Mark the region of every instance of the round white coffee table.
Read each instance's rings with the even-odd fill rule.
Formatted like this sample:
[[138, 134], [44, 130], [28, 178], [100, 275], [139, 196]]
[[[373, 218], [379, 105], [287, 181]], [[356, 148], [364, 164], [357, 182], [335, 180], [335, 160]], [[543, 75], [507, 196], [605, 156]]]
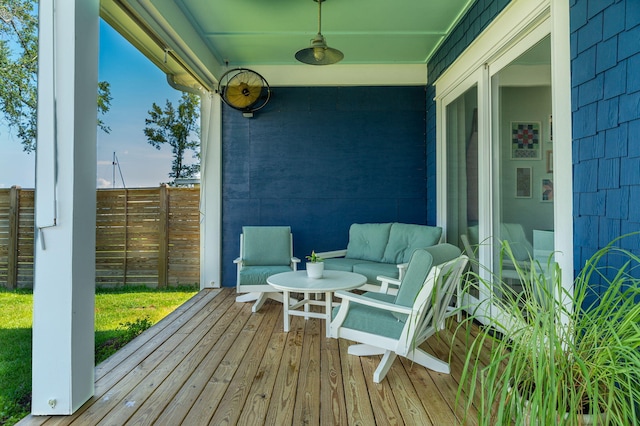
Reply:
[[[355, 289], [366, 283], [366, 277], [360, 274], [342, 271], [324, 270], [322, 278], [314, 279], [308, 277], [306, 271], [298, 271], [286, 272], [273, 275], [267, 278], [267, 283], [276, 289], [283, 292], [284, 326], [284, 331], [289, 332], [289, 316], [304, 316], [306, 320], [311, 317], [326, 320], [326, 334], [329, 338], [329, 326], [331, 319], [331, 313], [333, 305], [332, 300], [334, 291]], [[290, 292], [304, 293], [304, 299], [289, 306]], [[310, 300], [310, 293], [325, 293], [325, 301]], [[309, 311], [309, 305], [325, 306], [325, 312], [321, 313]], [[304, 306], [304, 311], [298, 311], [297, 309]]]

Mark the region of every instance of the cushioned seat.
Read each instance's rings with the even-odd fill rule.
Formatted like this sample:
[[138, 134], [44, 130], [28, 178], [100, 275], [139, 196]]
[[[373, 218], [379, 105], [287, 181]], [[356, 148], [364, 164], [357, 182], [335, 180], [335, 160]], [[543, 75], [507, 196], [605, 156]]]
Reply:
[[[380, 382], [385, 376], [397, 355], [403, 356], [419, 364], [438, 372], [449, 373], [449, 364], [427, 353], [419, 347], [422, 342], [444, 327], [444, 320], [447, 316], [449, 304], [459, 283], [468, 258], [460, 253], [460, 249], [450, 244], [441, 244], [427, 249], [416, 249], [411, 256], [406, 272], [401, 280], [380, 277], [383, 283], [382, 288], [388, 288], [387, 281], [400, 286], [396, 295], [377, 292], [367, 292], [361, 295], [351, 292], [339, 291], [334, 294], [342, 300], [341, 305], [333, 309], [330, 330], [331, 337], [351, 340], [361, 343], [349, 347], [349, 354], [361, 356], [376, 355], [384, 355], [374, 374], [374, 382]], [[434, 261], [441, 262], [434, 266]]]
[[250, 285], [264, 285], [268, 277], [283, 272], [288, 272], [294, 270], [289, 266], [245, 266], [239, 271], [238, 280], [239, 285], [243, 286]]
[[399, 270], [397, 264], [381, 263], [369, 262], [367, 263], [359, 263], [355, 264], [353, 268], [353, 272], [359, 273], [367, 277], [367, 283], [374, 283], [378, 282], [377, 277], [381, 275], [393, 278], [399, 278]]
[[346, 249], [317, 254], [325, 259], [325, 269], [357, 272], [367, 277], [367, 283], [361, 288], [366, 290], [377, 291], [381, 288], [377, 276], [382, 275], [393, 278], [402, 278], [403, 272], [411, 256], [416, 249], [434, 246], [440, 241], [442, 234], [442, 229], [438, 227], [423, 225], [399, 223], [371, 223], [361, 224], [353, 223], [349, 230], [349, 240]]
[[325, 258], [324, 261], [325, 265], [325, 269], [352, 272], [355, 265], [366, 263], [374, 264], [377, 262], [369, 261], [365, 261], [361, 259], [347, 258]]
[[293, 240], [290, 227], [286, 226], [245, 226], [240, 237], [240, 256], [233, 261], [237, 266], [237, 293], [249, 293], [236, 297], [237, 302], [256, 301], [252, 308], [253, 312], [258, 311], [268, 297], [282, 302], [282, 295], [267, 283], [267, 277], [282, 272], [295, 271], [300, 260], [293, 256]]

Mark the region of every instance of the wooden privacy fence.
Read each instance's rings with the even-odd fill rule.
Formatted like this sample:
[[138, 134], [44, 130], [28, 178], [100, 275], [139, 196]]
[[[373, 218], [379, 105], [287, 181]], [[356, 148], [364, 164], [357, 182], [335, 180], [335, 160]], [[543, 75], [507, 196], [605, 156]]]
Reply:
[[[199, 284], [199, 268], [200, 238], [199, 188], [177, 188], [161, 186], [157, 188], [125, 189], [98, 189], [97, 195], [96, 238], [96, 285], [106, 287], [130, 285], [144, 285], [150, 287], [161, 287]], [[14, 187], [10, 189], [0, 189], [0, 286], [11, 289], [18, 288], [33, 288], [34, 234], [34, 190]]]

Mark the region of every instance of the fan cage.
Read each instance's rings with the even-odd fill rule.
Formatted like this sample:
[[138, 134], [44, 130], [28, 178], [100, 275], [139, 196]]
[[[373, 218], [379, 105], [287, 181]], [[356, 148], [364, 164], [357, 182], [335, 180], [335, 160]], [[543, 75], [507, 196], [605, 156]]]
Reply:
[[231, 107], [244, 113], [252, 113], [261, 109], [268, 103], [271, 95], [269, 84], [263, 76], [252, 70], [245, 68], [235, 68], [224, 73], [219, 81], [218, 91], [224, 103]]

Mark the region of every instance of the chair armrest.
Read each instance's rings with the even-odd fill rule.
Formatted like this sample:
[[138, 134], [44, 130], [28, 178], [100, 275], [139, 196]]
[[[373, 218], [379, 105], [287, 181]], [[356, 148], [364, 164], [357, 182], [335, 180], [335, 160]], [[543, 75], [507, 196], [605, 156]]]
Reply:
[[399, 274], [399, 280], [402, 280], [404, 277], [404, 275], [408, 266], [408, 263], [401, 263], [403, 264], [398, 264], [397, 266]]
[[293, 271], [297, 271], [297, 266], [299, 262], [300, 264], [300, 259], [296, 257], [291, 257], [291, 259], [290, 266]]
[[352, 302], [385, 310], [393, 312], [403, 313], [409, 315], [413, 313], [413, 309], [411, 307], [407, 307], [374, 299], [369, 298], [365, 296], [353, 293], [346, 291], [337, 291], [333, 294], [341, 299], [348, 300]]
[[377, 280], [381, 282], [380, 292], [383, 293], [388, 293], [389, 289], [389, 285], [392, 285], [396, 287], [395, 290], [400, 287], [401, 281], [402, 280], [393, 278], [380, 275], [376, 277]]
[[346, 256], [347, 250], [348, 249], [340, 249], [342, 250], [337, 250], [318, 253], [316, 253], [317, 256], [325, 259], [332, 258], [342, 257]]

